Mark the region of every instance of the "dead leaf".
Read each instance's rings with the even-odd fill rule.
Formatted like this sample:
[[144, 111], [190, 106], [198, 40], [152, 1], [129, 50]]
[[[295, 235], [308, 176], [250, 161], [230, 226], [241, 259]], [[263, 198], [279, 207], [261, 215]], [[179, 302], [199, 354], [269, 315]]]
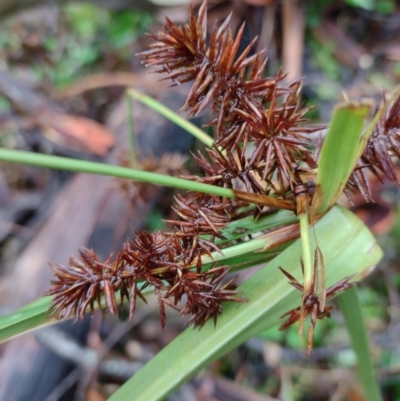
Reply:
[[43, 134], [50, 140], [58, 144], [72, 149], [78, 151], [88, 152], [100, 156], [105, 156], [108, 152], [115, 144], [115, 140], [113, 136], [102, 124], [84, 117], [50, 111], [46, 111], [37, 117], [36, 121], [43, 129]]

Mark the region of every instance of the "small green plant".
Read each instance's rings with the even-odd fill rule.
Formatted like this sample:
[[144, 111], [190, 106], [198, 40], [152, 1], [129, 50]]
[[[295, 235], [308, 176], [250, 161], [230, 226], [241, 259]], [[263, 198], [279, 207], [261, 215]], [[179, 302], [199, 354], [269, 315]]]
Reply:
[[[315, 320], [329, 317], [332, 306], [325, 301], [342, 292], [339, 298], [359, 361], [359, 372], [367, 400], [381, 400], [373, 370], [355, 286], [381, 258], [381, 252], [370, 232], [352, 213], [336, 204], [340, 194], [360, 191], [367, 201], [372, 201], [366, 171], [398, 183], [391, 158], [400, 156], [399, 127], [400, 99], [386, 100], [368, 124], [373, 105], [369, 102], [341, 104], [335, 108], [322, 148], [311, 141], [311, 135], [322, 128], [305, 124], [304, 116], [310, 108], [303, 108], [299, 101], [300, 81], [285, 84], [285, 76], [279, 72], [273, 77], [262, 77], [266, 62], [260, 54], [251, 54], [255, 40], [239, 55], [238, 50], [244, 26], [233, 36], [229, 27], [229, 19], [212, 31], [208, 45], [206, 39], [207, 2], [203, 2], [197, 18], [191, 10], [188, 24], [177, 26], [167, 19], [164, 32], [154, 35], [155, 44], [140, 56], [148, 66], [154, 66], [175, 84], [194, 81], [183, 109], [194, 115], [210, 106], [214, 114], [208, 125], [215, 127], [215, 141], [151, 99], [131, 89], [127, 94], [142, 101], [183, 125], [207, 146], [206, 151], [193, 156], [205, 174], [200, 177], [177, 178], [147, 171], [5, 149], [0, 149], [0, 160], [52, 168], [101, 174], [188, 190], [190, 194], [177, 196], [174, 208], [178, 219], [169, 222], [174, 228], [169, 232], [137, 232], [135, 238], [127, 241], [116, 257], [101, 261], [93, 250], [84, 249], [66, 265], [53, 264], [55, 276], [48, 296], [13, 314], [0, 319], [0, 338], [5, 339], [46, 322], [54, 316], [61, 319], [80, 318], [87, 312], [99, 308], [118, 315], [118, 298], [122, 307], [128, 299], [130, 318], [134, 314], [137, 297], [144, 299], [150, 291], [157, 295], [162, 327], [166, 321], [165, 307], [171, 307], [190, 317], [187, 322], [202, 327], [201, 331], [187, 329], [109, 399], [114, 401], [137, 400], [160, 400], [210, 362], [254, 335], [279, 323], [283, 329], [298, 321], [301, 333], [307, 316], [312, 315], [307, 344], [311, 354]], [[226, 279], [228, 272], [266, 262], [270, 262], [236, 290], [233, 279]], [[273, 259], [270, 250], [278, 247], [285, 249]]]

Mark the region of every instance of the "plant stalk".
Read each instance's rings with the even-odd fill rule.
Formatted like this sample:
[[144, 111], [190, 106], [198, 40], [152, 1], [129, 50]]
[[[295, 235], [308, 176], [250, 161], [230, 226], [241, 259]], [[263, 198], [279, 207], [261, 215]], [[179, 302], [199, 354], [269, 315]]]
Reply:
[[[213, 252], [209, 255], [205, 254], [201, 257], [202, 265], [204, 265], [232, 258], [254, 252], [265, 252], [270, 249], [281, 245], [299, 237], [300, 233], [299, 224], [291, 224], [291, 225], [278, 229], [247, 242], [229, 247], [224, 249], [219, 252]], [[157, 274], [161, 274], [171, 269], [170, 266], [161, 267], [152, 269], [152, 273]], [[197, 260], [195, 260], [189, 264], [184, 264], [182, 261], [182, 267], [186, 267], [186, 269], [191, 269], [197, 265]], [[176, 262], [174, 265], [178, 265]]]
[[[144, 182], [151, 184], [204, 193], [215, 195], [228, 198], [240, 198], [240, 194], [245, 194], [245, 192], [237, 191], [227, 188], [220, 187], [166, 175], [133, 169], [102, 163], [79, 160], [59, 156], [47, 155], [30, 152], [0, 148], [0, 161], [25, 164], [40, 167], [62, 170], [104, 175]], [[264, 195], [260, 195], [253, 199], [248, 199], [248, 203], [253, 203], [290, 210], [294, 210], [294, 205], [291, 201], [281, 200]]]
[[307, 212], [299, 215], [301, 239], [302, 243], [302, 255], [304, 270], [304, 294], [309, 294], [311, 290], [313, 282], [312, 256], [311, 248], [309, 230], [309, 217]]
[[300, 313], [299, 325], [299, 329], [298, 331], [300, 337], [303, 332], [305, 314], [304, 316], [304, 306], [307, 296], [312, 293], [313, 281], [313, 274], [311, 258], [311, 250], [309, 230], [309, 198], [307, 192], [300, 192], [296, 197], [296, 210], [300, 225], [300, 231], [302, 247], [302, 264], [304, 279], [303, 290], [303, 294]]
[[343, 314], [353, 347], [358, 359], [358, 374], [364, 393], [365, 401], [382, 401], [382, 398], [374, 370], [370, 350], [368, 338], [359, 300], [357, 294], [357, 290], [355, 286], [340, 294], [337, 298], [340, 308]]
[[132, 88], [127, 91], [128, 95], [139, 101], [145, 105], [149, 107], [176, 124], [185, 130], [206, 145], [206, 146], [210, 147], [214, 144], [214, 139], [212, 138], [203, 131], [187, 120], [188, 119], [183, 118], [176, 113], [159, 102], [151, 97], [144, 94]]
[[137, 166], [136, 142], [136, 141], [134, 129], [133, 110], [132, 98], [127, 92], [125, 95], [127, 109], [128, 125], [129, 142], [130, 146], [130, 155], [131, 167], [134, 168]]
[[309, 197], [307, 193], [301, 193], [296, 196], [296, 209], [297, 215], [299, 219], [300, 224], [300, 228], [302, 247], [302, 256], [304, 273], [304, 296], [308, 295], [311, 291], [313, 280], [312, 257], [309, 231]]

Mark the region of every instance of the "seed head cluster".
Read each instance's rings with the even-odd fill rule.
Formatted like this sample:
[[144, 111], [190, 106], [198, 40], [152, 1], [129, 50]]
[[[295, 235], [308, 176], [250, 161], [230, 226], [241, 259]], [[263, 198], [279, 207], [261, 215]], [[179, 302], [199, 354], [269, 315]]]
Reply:
[[[207, 125], [215, 128], [215, 143], [203, 153], [199, 152], [194, 158], [204, 173], [203, 177], [192, 176], [186, 178], [221, 187], [244, 190], [254, 196], [242, 199], [259, 199], [265, 194], [282, 203], [295, 199], [298, 188], [305, 188], [304, 175], [318, 168], [310, 135], [318, 131], [321, 127], [306, 125], [305, 115], [310, 109], [301, 105], [300, 98], [301, 80], [285, 84], [285, 77], [280, 71], [273, 77], [263, 77], [266, 61], [262, 54], [253, 52], [257, 37], [240, 53], [239, 49], [244, 31], [243, 24], [234, 36], [229, 26], [230, 16], [219, 27], [216, 23], [207, 39], [207, 1], [201, 5], [197, 18], [191, 8], [187, 24], [176, 25], [167, 18], [164, 31], [151, 35], [155, 42], [148, 50], [140, 54], [145, 65], [153, 67], [174, 85], [193, 82], [183, 108], [194, 116], [209, 107], [213, 115]], [[77, 319], [82, 318], [87, 311], [93, 311], [96, 303], [100, 309], [116, 314], [125, 299], [129, 300], [129, 317], [134, 315], [137, 297], [145, 300], [145, 289], [151, 286], [158, 299], [162, 326], [166, 323], [165, 307], [170, 306], [189, 316], [189, 323], [201, 326], [211, 317], [216, 322], [224, 301], [245, 302], [235, 289], [233, 281], [226, 278], [229, 266], [204, 265], [203, 259], [221, 251], [216, 242], [229, 222], [242, 215], [243, 202], [193, 192], [186, 196], [177, 195], [174, 208], [177, 219], [166, 221], [175, 227], [169, 232], [157, 231], [153, 233], [137, 231], [133, 240], [128, 240], [116, 256], [101, 262], [93, 250], [83, 249], [78, 257], [72, 257], [67, 265], [53, 264], [55, 279], [47, 294], [53, 295], [52, 310], [63, 320], [72, 315]], [[394, 183], [399, 184], [393, 162], [393, 157], [400, 157], [400, 97], [390, 107], [386, 102], [380, 119], [346, 188], [347, 194], [358, 189], [369, 202], [371, 197], [366, 173], [367, 169], [379, 177], [386, 176]], [[294, 320], [297, 309], [290, 312], [289, 322]], [[150, 170], [160, 172], [152, 161]]]
[[[176, 222], [175, 230], [171, 232], [157, 231], [153, 233], [137, 231], [133, 240], [128, 240], [114, 258], [110, 257], [102, 263], [94, 251], [89, 249], [81, 249], [79, 258], [72, 256], [68, 265], [52, 264], [55, 276], [48, 294], [53, 295], [52, 310], [62, 319], [67, 319], [71, 314], [76, 319], [82, 318], [89, 309], [92, 313], [96, 304], [103, 311], [118, 314], [118, 299], [121, 306], [126, 298], [129, 302], [129, 315], [132, 319], [135, 310], [137, 297], [145, 301], [144, 289], [151, 286], [157, 296], [162, 326], [166, 323], [165, 305], [178, 309], [185, 297], [185, 303], [180, 310], [182, 315], [190, 315], [189, 322], [201, 326], [211, 317], [216, 321], [217, 317], [222, 311], [221, 301], [245, 302], [244, 298], [239, 297], [232, 280], [222, 282], [230, 267], [213, 265], [209, 270], [203, 269], [202, 257], [220, 249], [214, 244], [215, 238], [220, 237], [220, 230], [224, 227], [228, 220], [224, 205], [218, 198], [212, 195], [193, 194], [187, 198], [179, 197], [175, 208], [180, 220]], [[100, 298], [104, 293], [104, 301]], [[205, 234], [210, 239], [204, 239]]]
[[206, 175], [203, 181], [232, 188], [234, 182], [241, 181], [249, 192], [268, 194], [272, 192], [279, 196], [283, 197], [297, 185], [302, 183], [300, 171], [305, 168], [316, 168], [316, 163], [311, 155], [309, 134], [318, 131], [320, 127], [304, 126], [304, 114], [310, 110], [301, 106], [299, 99], [301, 81], [296, 81], [284, 86], [282, 82], [285, 77], [280, 71], [273, 77], [262, 77], [267, 60], [262, 58], [262, 53], [251, 54], [257, 38], [252, 41], [241, 54], [237, 53], [245, 30], [242, 24], [234, 39], [229, 25], [230, 17], [225, 20], [219, 28], [216, 24], [212, 32], [207, 45], [205, 28], [207, 24], [206, 1], [201, 6], [197, 20], [191, 9], [188, 24], [177, 26], [167, 19], [165, 31], [151, 36], [157, 41], [149, 50], [139, 54], [147, 66], [158, 66], [156, 72], [166, 74], [163, 79], [171, 79], [176, 84], [193, 81], [187, 100], [182, 108], [194, 116], [209, 105], [216, 116], [207, 124], [216, 127], [216, 138], [213, 148], [208, 150], [209, 162], [202, 156], [197, 157], [199, 164], [205, 169]]
[[385, 97], [383, 103], [382, 110], [377, 109], [376, 113], [380, 113], [380, 118], [375, 126], [358, 163], [348, 182], [347, 189], [347, 194], [354, 190], [358, 190], [368, 202], [373, 202], [371, 191], [368, 180], [368, 172], [371, 173], [381, 181], [386, 178], [394, 185], [400, 185], [400, 181], [396, 173], [395, 164], [394, 160], [400, 158], [400, 96], [394, 100], [391, 106]]

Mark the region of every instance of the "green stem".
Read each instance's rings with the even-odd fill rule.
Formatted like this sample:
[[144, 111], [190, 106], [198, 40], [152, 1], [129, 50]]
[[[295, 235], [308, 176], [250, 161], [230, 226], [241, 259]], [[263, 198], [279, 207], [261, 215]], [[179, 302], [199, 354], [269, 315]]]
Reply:
[[[211, 255], [212, 256], [204, 254], [201, 258], [202, 264], [203, 266], [212, 263], [222, 261], [228, 259], [246, 254], [252, 252], [264, 250], [268, 247], [273, 245], [274, 241], [263, 237], [261, 237], [256, 239], [224, 249], [220, 252], [212, 252]], [[152, 269], [152, 274], [160, 274], [170, 269], [170, 265], [166, 267], [161, 267]], [[189, 269], [196, 266], [198, 260], [194, 260], [190, 265], [184, 265]]]
[[298, 216], [300, 223], [300, 228], [302, 247], [302, 254], [304, 269], [304, 294], [308, 294], [312, 288], [313, 276], [311, 250], [309, 231], [309, 218], [308, 213], [302, 213]]
[[356, 287], [352, 287], [337, 297], [340, 308], [344, 316], [347, 328], [351, 339], [352, 345], [358, 359], [358, 373], [361, 384], [363, 388], [365, 400], [368, 401], [382, 401], [382, 397], [378, 385], [373, 367], [369, 344], [368, 338], [357, 293]]
[[280, 369], [281, 371], [281, 397], [282, 401], [295, 401], [293, 385], [289, 366], [281, 365]]
[[130, 96], [156, 111], [156, 112], [170, 120], [185, 130], [206, 145], [206, 146], [211, 147], [214, 141], [210, 136], [190, 122], [162, 104], [154, 99], [136, 90], [131, 88], [127, 92]]
[[0, 161], [25, 164], [35, 166], [47, 168], [104, 175], [111, 176], [139, 181], [157, 185], [216, 195], [222, 197], [230, 198], [247, 199], [247, 203], [253, 203], [286, 209], [293, 210], [293, 203], [286, 200], [278, 200], [275, 198], [264, 195], [252, 194], [211, 185], [161, 174], [144, 171], [96, 162], [85, 161], [62, 157], [35, 153], [23, 151], [0, 148]]
[[[253, 215], [229, 222], [226, 227], [220, 231], [224, 238], [218, 238], [215, 240], [215, 244], [220, 247], [227, 243], [258, 232], [272, 229], [277, 227], [298, 223], [298, 218], [292, 211], [284, 210], [280, 210], [262, 217], [255, 222]], [[210, 238], [210, 236], [205, 236], [206, 240]]]
[[127, 108], [128, 126], [128, 130], [130, 147], [130, 151], [131, 167], [135, 168], [137, 166], [136, 153], [136, 141], [134, 129], [133, 113], [133, 109], [132, 98], [127, 92], [125, 96]]
[[[300, 234], [298, 224], [292, 224], [285, 227], [282, 227], [265, 234], [255, 239], [223, 249], [219, 252], [215, 251], [209, 255], [205, 254], [201, 255], [202, 266], [217, 262], [234, 258], [245, 255], [248, 255], [254, 252], [264, 253], [268, 251], [272, 248], [280, 246], [288, 242], [298, 238]], [[169, 270], [170, 266], [162, 267], [152, 269], [152, 273], [159, 274]], [[197, 264], [197, 259], [188, 264], [181, 263], [182, 267], [189, 269], [195, 267]]]
[[122, 178], [175, 188], [206, 193], [228, 198], [236, 198], [235, 192], [230, 189], [215, 186], [160, 174], [96, 162], [85, 161], [62, 157], [35, 153], [23, 151], [0, 148], [0, 161], [24, 164], [46, 168], [112, 176]]

